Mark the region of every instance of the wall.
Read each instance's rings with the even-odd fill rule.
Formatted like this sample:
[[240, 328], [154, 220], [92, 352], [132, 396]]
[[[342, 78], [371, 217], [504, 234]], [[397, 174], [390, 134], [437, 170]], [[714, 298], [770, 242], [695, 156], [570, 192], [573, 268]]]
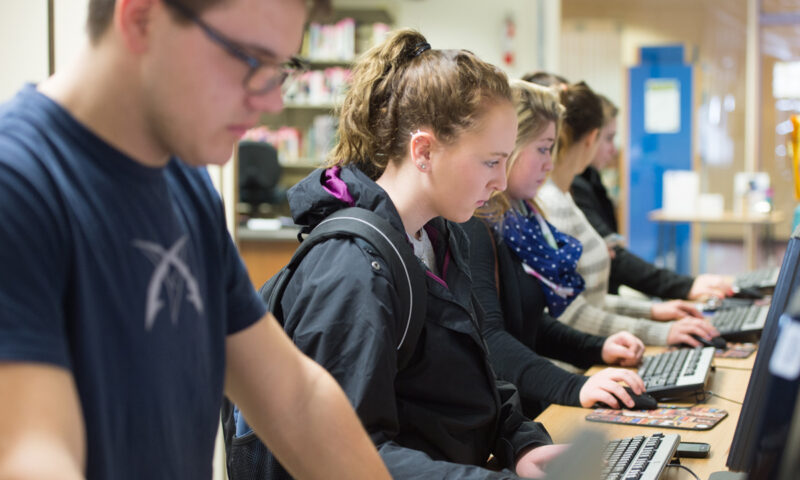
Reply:
[[79, 53], [87, 40], [85, 26], [88, 4], [88, 0], [55, 0], [55, 20], [54, 25], [55, 47], [55, 67], [56, 71], [70, 63]]
[[[397, 16], [397, 25], [419, 29], [427, 38], [433, 48], [461, 48], [470, 50], [486, 61], [504, 68], [511, 77], [518, 77], [529, 71], [557, 67], [557, 48], [544, 51], [540, 47], [543, 38], [557, 37], [560, 2], [520, 0], [506, 0], [499, 4], [482, 0], [465, 0], [457, 3], [458, 13], [454, 12], [454, 2], [445, 0], [400, 1]], [[503, 42], [504, 20], [508, 15], [515, 20], [516, 33], [513, 45], [516, 59], [514, 66], [503, 65]]]
[[[410, 27], [418, 30], [427, 37], [432, 47], [438, 49], [458, 48], [470, 50], [484, 60], [501, 67], [512, 77], [517, 77], [532, 70], [558, 68], [558, 42], [560, 34], [561, 0], [504, 0], [501, 4], [479, 0], [465, 0], [457, 2], [450, 0], [334, 0], [334, 7], [359, 7], [368, 8], [381, 7], [390, 12], [394, 18], [396, 27]], [[514, 18], [516, 33], [513, 45], [516, 61], [513, 66], [504, 66], [502, 57], [504, 21], [507, 16]]]
[[0, 102], [10, 98], [25, 82], [37, 82], [47, 77], [48, 73], [48, 45], [47, 0], [1, 0], [0, 5], [0, 42], [3, 46], [0, 50], [0, 63], [3, 67], [0, 77]]

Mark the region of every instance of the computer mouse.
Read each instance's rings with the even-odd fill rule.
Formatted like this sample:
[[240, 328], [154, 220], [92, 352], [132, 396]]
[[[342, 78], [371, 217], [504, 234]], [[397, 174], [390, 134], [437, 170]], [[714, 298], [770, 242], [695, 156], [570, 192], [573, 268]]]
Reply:
[[[640, 395], [634, 393], [631, 387], [626, 386], [624, 388], [634, 401], [634, 406], [630, 409], [635, 410], [650, 410], [658, 408], [657, 400], [646, 392]], [[597, 408], [613, 408], [603, 403], [599, 402], [594, 406]], [[615, 396], [620, 404], [621, 408], [628, 408], [620, 399]]]
[[756, 288], [744, 287], [733, 287], [733, 298], [752, 299], [763, 299], [764, 295], [760, 290]]
[[[706, 339], [698, 335], [692, 334], [691, 336], [701, 343], [701, 345], [706, 346], [712, 346], [718, 349], [727, 349], [727, 343], [725, 339], [720, 336], [714, 337], [710, 340], [706, 340]], [[687, 344], [682, 344], [679, 346], [684, 347], [694, 348]]]

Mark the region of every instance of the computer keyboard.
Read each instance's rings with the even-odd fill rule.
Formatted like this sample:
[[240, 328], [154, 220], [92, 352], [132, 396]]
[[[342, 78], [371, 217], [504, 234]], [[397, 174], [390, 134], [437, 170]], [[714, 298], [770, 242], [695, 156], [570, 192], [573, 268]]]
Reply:
[[719, 310], [710, 319], [711, 323], [719, 330], [721, 336], [729, 340], [735, 339], [740, 336], [761, 332], [764, 326], [769, 310], [769, 305], [752, 305], [750, 306]]
[[779, 267], [770, 267], [755, 270], [737, 275], [734, 282], [734, 286], [741, 288], [754, 288], [758, 289], [765, 288], [772, 288], [776, 285], [779, 273]]
[[612, 441], [608, 443], [603, 453], [604, 467], [601, 473], [601, 478], [605, 480], [626, 480], [630, 479], [657, 480], [666, 466], [671, 460], [680, 441], [680, 435], [656, 433], [649, 436], [637, 436]]
[[644, 381], [647, 393], [657, 398], [663, 398], [691, 392], [695, 392], [703, 390], [714, 355], [715, 347], [704, 347], [700, 348], [685, 348], [643, 357], [643, 362], [638, 372]]

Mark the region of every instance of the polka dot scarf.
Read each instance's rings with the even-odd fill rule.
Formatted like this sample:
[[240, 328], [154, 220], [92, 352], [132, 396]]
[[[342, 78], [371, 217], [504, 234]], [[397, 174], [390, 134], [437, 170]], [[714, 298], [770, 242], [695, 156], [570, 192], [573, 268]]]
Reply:
[[[512, 209], [507, 212], [502, 223], [502, 237], [504, 242], [521, 261], [526, 272], [540, 280], [544, 291], [549, 313], [555, 317], [559, 316], [579, 293], [585, 289], [584, 279], [576, 272], [577, 263], [582, 253], [582, 246], [578, 240], [557, 230], [529, 205], [524, 204], [527, 215]], [[496, 232], [500, 229], [500, 225], [494, 225]]]

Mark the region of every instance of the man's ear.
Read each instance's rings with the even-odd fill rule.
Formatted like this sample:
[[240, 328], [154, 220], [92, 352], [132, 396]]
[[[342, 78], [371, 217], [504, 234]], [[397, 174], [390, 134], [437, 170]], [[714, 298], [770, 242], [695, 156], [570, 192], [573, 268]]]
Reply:
[[409, 149], [412, 162], [416, 165], [417, 169], [423, 172], [430, 171], [431, 165], [430, 166], [431, 154], [435, 141], [434, 135], [429, 132], [421, 130], [418, 130], [412, 134], [409, 142], [410, 144]]
[[148, 48], [149, 40], [154, 14], [158, 10], [165, 12], [165, 5], [158, 0], [116, 0], [114, 16], [114, 23], [126, 47], [133, 53], [144, 53]]

